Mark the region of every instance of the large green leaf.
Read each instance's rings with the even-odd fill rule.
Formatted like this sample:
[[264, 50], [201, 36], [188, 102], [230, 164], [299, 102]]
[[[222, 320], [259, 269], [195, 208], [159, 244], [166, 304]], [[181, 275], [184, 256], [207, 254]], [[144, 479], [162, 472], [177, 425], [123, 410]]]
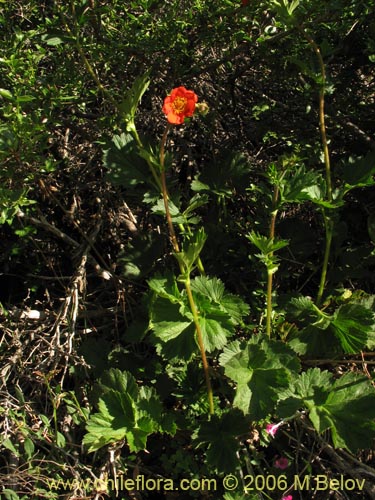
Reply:
[[201, 423], [195, 443], [198, 444], [204, 443], [208, 444], [207, 453], [206, 455], [208, 464], [219, 472], [232, 472], [237, 469], [238, 463], [237, 452], [240, 445], [239, 436], [248, 432], [249, 427], [249, 423], [245, 417], [237, 410], [232, 410], [221, 416], [213, 416], [210, 421]]
[[332, 385], [332, 375], [327, 371], [322, 371], [318, 368], [312, 368], [294, 378], [289, 388], [279, 393], [280, 401], [277, 408], [277, 412], [280, 417], [285, 418], [291, 417], [301, 408], [313, 409], [316, 404], [322, 404], [326, 399], [329, 391]]
[[129, 133], [123, 133], [120, 135], [114, 135], [109, 145], [103, 154], [103, 163], [107, 170], [107, 178], [112, 184], [126, 187], [130, 187], [139, 184], [147, 183], [150, 179], [150, 175], [149, 168], [145, 160], [138, 155], [136, 142], [133, 136]]
[[158, 298], [153, 302], [150, 317], [150, 327], [154, 332], [156, 337], [165, 342], [177, 337], [192, 324], [192, 317], [188, 318], [180, 313], [181, 308], [176, 304], [173, 303], [166, 299]]
[[186, 362], [190, 360], [197, 351], [198, 348], [196, 340], [196, 331], [193, 321], [186, 329], [181, 332], [179, 336], [171, 339], [165, 342], [160, 342], [160, 339], [154, 340], [158, 354], [159, 354], [171, 361], [175, 361], [177, 362], [184, 361]]
[[106, 445], [125, 439], [131, 452], [136, 452], [146, 447], [147, 437], [154, 432], [165, 432], [172, 433], [176, 430], [172, 417], [163, 413], [163, 408], [154, 389], [143, 386], [139, 391], [134, 378], [130, 373], [116, 369], [112, 369], [104, 373], [99, 383], [99, 387], [102, 391], [98, 404], [98, 412], [90, 416], [86, 427], [87, 433], [84, 437], [83, 442], [91, 452], [95, 451]]
[[[149, 325], [158, 340], [167, 345], [159, 346], [157, 351], [170, 358], [177, 358], [177, 353], [182, 354], [185, 360], [189, 359], [196, 349], [196, 329], [185, 292], [180, 292], [174, 278], [156, 278], [149, 281], [149, 286], [157, 296], [152, 302]], [[191, 282], [194, 298], [198, 312], [198, 319], [202, 332], [204, 347], [209, 352], [222, 348], [227, 342], [228, 337], [234, 334], [236, 325], [240, 322], [243, 315], [248, 313], [249, 308], [239, 297], [226, 293], [222, 282], [216, 278], [198, 277]], [[194, 251], [191, 261], [195, 259]]]
[[91, 416], [86, 426], [87, 434], [84, 436], [83, 443], [89, 447], [89, 452], [95, 451], [108, 444], [122, 440], [125, 436], [127, 431], [134, 426], [134, 410], [131, 400], [127, 394], [122, 394], [113, 390], [108, 390], [99, 401], [98, 406], [99, 412]]
[[240, 297], [226, 292], [224, 285], [221, 280], [215, 277], [213, 278], [209, 278], [204, 276], [200, 276], [193, 279], [191, 286], [193, 291], [209, 299], [211, 306], [214, 305], [221, 311], [225, 313], [230, 317], [234, 324], [239, 324], [244, 316], [249, 313], [249, 307]]
[[[299, 369], [299, 362], [292, 350], [280, 342], [266, 339], [254, 339], [241, 348], [238, 344], [228, 346], [220, 358], [220, 362], [224, 367], [226, 375], [237, 383], [234, 405], [242, 410], [245, 414], [249, 414], [255, 421], [266, 417], [273, 410], [278, 398], [278, 392], [287, 387], [291, 378]], [[238, 349], [242, 350], [236, 353]]]
[[366, 186], [374, 184], [375, 164], [375, 152], [373, 151], [368, 153], [365, 157], [357, 158], [348, 162], [344, 167], [342, 175], [343, 179], [347, 184], [347, 189], [349, 188]]
[[99, 384], [102, 390], [105, 392], [108, 390], [112, 389], [121, 393], [128, 394], [132, 399], [136, 399], [138, 394], [138, 388], [134, 377], [128, 372], [117, 369], [112, 369], [105, 371], [100, 379]]
[[247, 159], [241, 154], [229, 152], [223, 152], [217, 159], [209, 164], [198, 174], [194, 178], [191, 184], [191, 189], [196, 192], [202, 192], [213, 193], [218, 197], [232, 197], [233, 189], [242, 190], [247, 186], [247, 179], [250, 168]]
[[331, 323], [330, 327], [340, 341], [343, 349], [346, 353], [357, 353], [366, 346], [369, 335], [375, 328], [374, 313], [368, 309], [359, 304], [348, 303], [341, 306], [335, 311], [334, 318]]
[[[375, 436], [375, 393], [374, 388], [368, 379], [364, 376], [349, 372], [335, 382], [328, 396], [323, 408], [328, 415], [328, 419], [331, 421], [331, 429], [333, 442], [336, 447], [345, 447], [354, 452], [361, 448], [368, 448]], [[317, 430], [324, 431], [324, 425], [321, 429], [317, 428]]]
[[333, 375], [326, 371], [322, 371], [318, 368], [313, 368], [302, 374], [292, 382], [287, 390], [280, 393], [281, 400], [278, 405], [277, 410], [280, 417], [285, 418], [293, 416], [297, 410], [306, 409], [309, 413], [309, 417], [318, 433], [330, 430], [335, 447], [343, 447], [355, 452], [359, 448], [366, 448], [375, 436], [375, 392], [373, 387], [366, 377], [350, 372], [344, 375], [332, 384]]
[[312, 301], [305, 297], [293, 298], [289, 303], [287, 308], [293, 319], [297, 319], [300, 325], [304, 327], [299, 333], [291, 338], [289, 343], [296, 351], [305, 354], [330, 356], [338, 353], [342, 350], [347, 353], [356, 353], [363, 349], [373, 337], [375, 327], [374, 312], [357, 301], [344, 304], [337, 308], [330, 316], [317, 308]]
[[311, 199], [311, 193], [317, 193], [316, 188], [319, 192], [324, 192], [324, 180], [320, 174], [314, 170], [310, 170], [306, 171], [305, 167], [302, 166], [294, 170], [289, 170], [287, 174], [283, 176], [279, 183], [280, 199], [280, 203], [287, 203], [300, 202]]

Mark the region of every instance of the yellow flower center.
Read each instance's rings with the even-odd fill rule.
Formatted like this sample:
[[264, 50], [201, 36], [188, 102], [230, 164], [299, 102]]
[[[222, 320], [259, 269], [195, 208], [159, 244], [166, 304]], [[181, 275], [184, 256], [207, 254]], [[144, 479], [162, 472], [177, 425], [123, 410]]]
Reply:
[[183, 97], [176, 97], [173, 102], [172, 106], [174, 111], [176, 114], [180, 114], [183, 113], [186, 107], [187, 101], [187, 99]]

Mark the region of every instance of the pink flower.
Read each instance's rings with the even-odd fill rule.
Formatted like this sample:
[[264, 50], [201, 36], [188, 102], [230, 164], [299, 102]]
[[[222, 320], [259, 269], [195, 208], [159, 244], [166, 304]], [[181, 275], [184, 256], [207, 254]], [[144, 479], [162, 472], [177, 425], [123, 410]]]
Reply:
[[283, 421], [282, 421], [277, 424], [267, 424], [266, 428], [266, 432], [272, 436], [273, 437], [274, 437], [280, 425], [282, 425]]
[[293, 499], [292, 495], [288, 495], [284, 497], [283, 496], [281, 500], [293, 500]]
[[289, 462], [287, 458], [285, 457], [280, 457], [275, 460], [274, 465], [275, 467], [280, 469], [282, 470], [286, 469], [289, 465]]

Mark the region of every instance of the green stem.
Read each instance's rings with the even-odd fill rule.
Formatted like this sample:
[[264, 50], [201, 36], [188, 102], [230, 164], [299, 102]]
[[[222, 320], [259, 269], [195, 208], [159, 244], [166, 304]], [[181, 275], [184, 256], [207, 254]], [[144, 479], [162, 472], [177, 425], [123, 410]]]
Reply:
[[210, 415], [214, 415], [214, 407], [213, 394], [211, 382], [209, 372], [209, 367], [206, 355], [205, 350], [202, 333], [199, 321], [198, 313], [192, 292], [190, 284], [190, 278], [185, 281], [185, 287], [187, 294], [191, 311], [193, 315], [193, 318], [196, 329], [198, 343], [201, 355], [207, 390], [208, 399], [209, 405], [209, 411]]
[[272, 295], [273, 277], [273, 273], [269, 271], [267, 273], [267, 299], [266, 320], [266, 333], [269, 338], [271, 338], [271, 331], [272, 307]]
[[[273, 310], [272, 301], [273, 277], [273, 272], [268, 270], [267, 273], [267, 296], [266, 325], [266, 333], [269, 338], [271, 337], [272, 308]], [[269, 233], [269, 237], [272, 241], [275, 236], [275, 229], [277, 214], [277, 207], [276, 209], [279, 193], [279, 187], [275, 185], [272, 200], [272, 209], [270, 225]], [[270, 255], [273, 256], [273, 251]]]
[[[330, 159], [327, 136], [325, 122], [325, 97], [326, 75], [324, 61], [319, 47], [313, 39], [307, 34], [303, 28], [299, 26], [298, 28], [301, 33], [308, 42], [316, 54], [319, 63], [321, 78], [321, 83], [319, 93], [319, 123], [324, 157], [326, 184], [326, 198], [328, 202], [332, 202], [332, 180]], [[326, 283], [333, 232], [333, 224], [332, 219], [327, 215], [327, 211], [324, 207], [322, 210], [325, 228], [325, 248], [322, 268], [320, 282], [316, 301], [318, 305], [321, 303]]]
[[[209, 371], [209, 367], [207, 359], [203, 340], [203, 336], [199, 321], [198, 311], [195, 303], [191, 288], [190, 279], [190, 275], [183, 265], [182, 261], [178, 261], [181, 273], [184, 277], [184, 283], [196, 331], [198, 344], [200, 351], [206, 383], [210, 415], [214, 415], [214, 407], [213, 394]], [[164, 165], [165, 155], [165, 147], [167, 135], [171, 127], [168, 123], [162, 138], [160, 152], [161, 178], [162, 192], [166, 216], [172, 246], [175, 253], [178, 254], [180, 251], [170, 212], [168, 202], [169, 198], [167, 189]]]
[[322, 210], [325, 228], [325, 248], [322, 268], [320, 282], [316, 300], [316, 304], [319, 306], [321, 303], [325, 287], [327, 276], [331, 246], [332, 242], [333, 232], [333, 222], [331, 218], [327, 215], [326, 210]]

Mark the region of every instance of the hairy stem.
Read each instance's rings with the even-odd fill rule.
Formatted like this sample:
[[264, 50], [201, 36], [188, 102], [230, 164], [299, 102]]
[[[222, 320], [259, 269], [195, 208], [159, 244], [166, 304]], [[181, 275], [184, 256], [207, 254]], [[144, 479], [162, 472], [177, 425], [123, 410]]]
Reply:
[[[214, 407], [213, 394], [209, 371], [209, 367], [207, 359], [203, 340], [203, 336], [199, 321], [199, 316], [192, 292], [190, 281], [190, 275], [185, 268], [182, 262], [178, 260], [181, 273], [185, 278], [184, 283], [196, 331], [198, 344], [200, 351], [206, 383], [210, 415], [214, 414]], [[167, 135], [170, 129], [170, 125], [168, 124], [162, 137], [160, 151], [161, 179], [162, 192], [166, 216], [171, 242], [174, 251], [177, 255], [180, 251], [170, 212], [168, 202], [169, 198], [167, 189], [164, 165], [165, 155], [165, 146]]]
[[[273, 272], [267, 269], [267, 300], [266, 323], [266, 332], [268, 337], [271, 338], [271, 331], [272, 309], [273, 309], [272, 304], [273, 275]], [[279, 193], [279, 189], [275, 185], [272, 200], [272, 209], [270, 225], [269, 232], [269, 238], [273, 240], [275, 236], [275, 229], [277, 214], [277, 209], [276, 207]], [[273, 251], [271, 255], [272, 257]]]
[[[326, 184], [326, 198], [328, 202], [332, 202], [332, 180], [330, 159], [325, 122], [325, 96], [326, 74], [324, 61], [319, 47], [316, 43], [306, 32], [301, 26], [299, 30], [304, 37], [308, 42], [316, 54], [319, 64], [321, 79], [319, 94], [319, 123], [324, 157]], [[319, 287], [316, 300], [317, 306], [321, 303], [326, 283], [329, 260], [331, 248], [333, 232], [333, 223], [328, 213], [327, 209], [323, 208], [322, 210], [325, 228], [325, 248], [322, 268]]]

